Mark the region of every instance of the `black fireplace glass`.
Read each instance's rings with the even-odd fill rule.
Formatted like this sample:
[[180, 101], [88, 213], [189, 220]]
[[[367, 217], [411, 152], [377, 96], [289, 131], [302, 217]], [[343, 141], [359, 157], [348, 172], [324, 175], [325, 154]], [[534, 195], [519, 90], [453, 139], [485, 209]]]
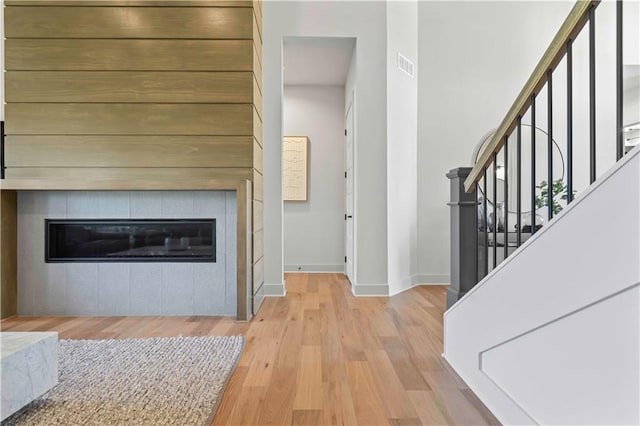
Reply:
[[45, 262], [216, 262], [216, 219], [165, 219], [161, 220], [129, 219], [69, 220], [45, 219]]

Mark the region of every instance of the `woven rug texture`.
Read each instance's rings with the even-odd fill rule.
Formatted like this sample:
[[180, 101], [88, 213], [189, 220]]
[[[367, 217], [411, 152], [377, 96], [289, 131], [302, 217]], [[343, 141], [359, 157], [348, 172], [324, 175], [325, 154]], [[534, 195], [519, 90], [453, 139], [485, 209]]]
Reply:
[[47, 393], [2, 422], [2, 426], [17, 425], [198, 425], [210, 423], [221, 399], [225, 386], [236, 366], [244, 346], [244, 336], [212, 337], [206, 336], [136, 339], [88, 340], [59, 340], [59, 384]]

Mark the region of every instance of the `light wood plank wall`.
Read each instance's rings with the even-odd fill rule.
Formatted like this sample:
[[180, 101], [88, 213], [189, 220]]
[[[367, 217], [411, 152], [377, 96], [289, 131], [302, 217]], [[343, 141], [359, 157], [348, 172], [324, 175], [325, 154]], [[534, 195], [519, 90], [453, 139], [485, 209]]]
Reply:
[[136, 180], [209, 179], [247, 179], [252, 181], [253, 294], [260, 294], [263, 285], [262, 154], [262, 7], [261, 1], [171, 0], [5, 0], [5, 79], [6, 109], [5, 178], [9, 180], [34, 179], [103, 179], [108, 190], [110, 181], [130, 179], [134, 190]]
[[0, 301], [0, 318], [6, 318], [17, 314], [17, 226], [16, 193], [13, 191], [1, 191], [0, 195]]

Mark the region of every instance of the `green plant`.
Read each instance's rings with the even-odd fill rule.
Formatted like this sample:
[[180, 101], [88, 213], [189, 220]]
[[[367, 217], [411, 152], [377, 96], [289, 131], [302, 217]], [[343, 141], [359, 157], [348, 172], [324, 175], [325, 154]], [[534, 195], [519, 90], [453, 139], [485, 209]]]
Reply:
[[[559, 200], [567, 201], [567, 187], [561, 178], [552, 183], [553, 204], [552, 207], [554, 215], [559, 213], [563, 208]], [[537, 209], [548, 206], [548, 185], [546, 180], [543, 180], [536, 188], [540, 190], [540, 194], [535, 196], [535, 204]], [[574, 196], [577, 191], [573, 191]]]

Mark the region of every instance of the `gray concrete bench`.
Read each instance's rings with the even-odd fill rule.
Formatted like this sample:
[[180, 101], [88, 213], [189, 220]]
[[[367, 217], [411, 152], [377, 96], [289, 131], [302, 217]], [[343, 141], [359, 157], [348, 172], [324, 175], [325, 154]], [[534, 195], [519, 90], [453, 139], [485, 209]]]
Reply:
[[0, 332], [1, 359], [0, 372], [1, 383], [0, 406], [0, 421], [5, 419], [58, 384], [58, 334], [54, 332]]

